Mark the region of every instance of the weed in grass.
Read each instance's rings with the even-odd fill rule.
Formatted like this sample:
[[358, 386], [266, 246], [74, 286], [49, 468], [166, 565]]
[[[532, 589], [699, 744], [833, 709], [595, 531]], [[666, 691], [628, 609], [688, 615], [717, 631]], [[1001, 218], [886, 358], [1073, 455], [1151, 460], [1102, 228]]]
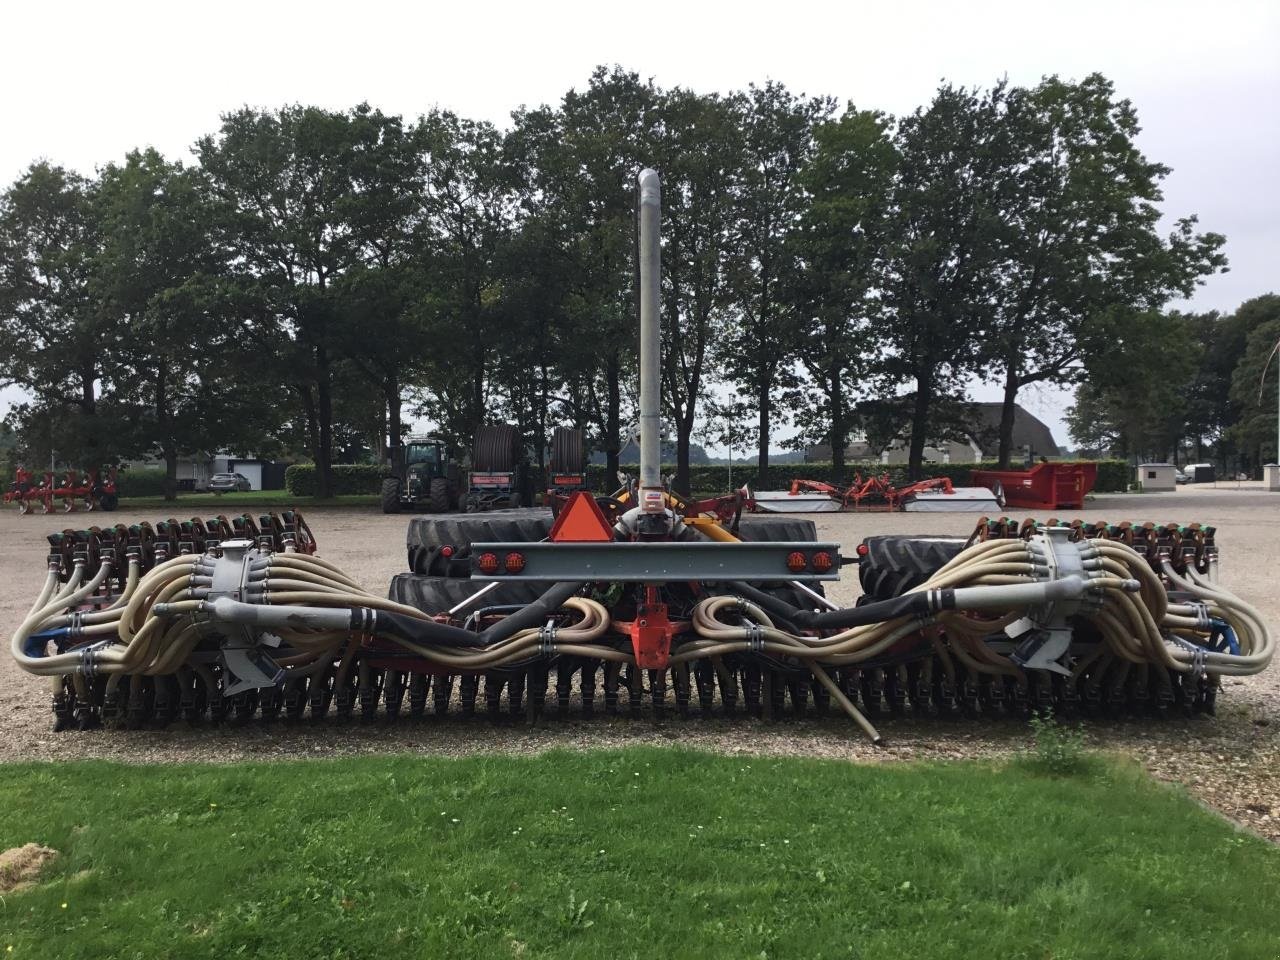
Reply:
[[589, 899], [576, 900], [576, 892], [570, 889], [567, 908], [558, 917], [559, 924], [562, 929], [570, 931], [575, 930], [584, 930], [594, 926], [594, 921], [587, 916], [590, 903]]
[[1029, 759], [1033, 767], [1055, 776], [1067, 776], [1084, 772], [1090, 765], [1090, 759], [1085, 749], [1085, 737], [1082, 726], [1070, 727], [1059, 722], [1050, 709], [1033, 713], [1029, 722], [1034, 734], [1033, 753]]

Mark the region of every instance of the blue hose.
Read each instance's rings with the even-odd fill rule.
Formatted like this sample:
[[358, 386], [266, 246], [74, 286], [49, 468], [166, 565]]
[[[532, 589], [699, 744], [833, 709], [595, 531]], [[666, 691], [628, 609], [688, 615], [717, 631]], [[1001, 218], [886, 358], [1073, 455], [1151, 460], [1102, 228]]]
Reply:
[[1240, 652], [1238, 640], [1232, 627], [1225, 621], [1218, 619], [1212, 619], [1211, 624], [1210, 646], [1216, 651], [1230, 653], [1238, 656]]
[[[45, 647], [49, 640], [57, 641], [67, 638], [70, 634], [70, 628], [63, 627], [32, 634], [26, 639], [23, 649], [25, 655], [33, 657], [40, 657], [45, 655]], [[62, 653], [62, 644], [58, 643], [58, 650]]]

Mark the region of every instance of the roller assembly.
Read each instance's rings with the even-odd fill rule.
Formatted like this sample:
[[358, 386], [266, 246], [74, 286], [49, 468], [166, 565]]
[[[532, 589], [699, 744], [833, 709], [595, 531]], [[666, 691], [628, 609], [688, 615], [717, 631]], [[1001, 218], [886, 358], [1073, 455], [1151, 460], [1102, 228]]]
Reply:
[[[474, 715], [480, 702], [489, 716], [591, 715], [600, 700], [605, 713], [797, 715], [842, 710], [878, 741], [871, 719], [882, 713], [1024, 713], [1044, 706], [1068, 712], [1212, 710], [1218, 677], [1261, 671], [1272, 657], [1273, 637], [1257, 610], [1217, 586], [1217, 553], [1212, 528], [982, 522], [969, 541], [934, 538], [871, 538], [857, 550], [866, 596], [855, 608], [834, 608], [816, 588], [845, 562], [834, 543], [767, 540], [769, 534], [793, 534], [809, 521], [743, 521], [738, 532], [764, 539], [741, 541], [715, 521], [692, 523], [669, 510], [655, 516], [670, 526], [668, 540], [639, 541], [626, 531], [642, 514], [636, 506], [598, 542], [557, 540], [569, 522], [552, 525], [552, 540], [465, 544], [472, 577], [398, 576], [400, 595], [454, 606], [430, 608], [371, 595], [313, 551], [315, 543], [299, 515], [102, 529], [54, 535], [46, 586], [12, 639], [13, 654], [23, 669], [49, 678], [57, 726], [161, 726], [175, 720], [375, 716]], [[578, 494], [581, 511], [602, 517], [588, 494]]]
[[[627, 713], [778, 716], [841, 711], [879, 743], [872, 719], [880, 713], [968, 713], [1212, 711], [1220, 676], [1256, 673], [1269, 664], [1275, 643], [1259, 612], [1218, 585], [1216, 532], [1209, 526], [982, 521], [969, 539], [869, 537], [847, 558], [841, 544], [819, 541], [811, 520], [741, 515], [747, 492], [695, 503], [666, 489], [660, 471], [659, 183], [652, 170], [640, 174], [640, 468], [638, 478], [602, 498], [569, 483], [553, 497], [557, 509], [417, 517], [408, 525], [409, 569], [392, 580], [389, 599], [368, 593], [338, 567], [316, 555], [316, 541], [298, 513], [62, 532], [51, 537], [46, 585], [11, 640], [19, 666], [49, 680], [57, 727], [144, 726], [199, 720], [346, 717], [476, 715], [528, 717]], [[838, 608], [821, 589], [856, 561], [865, 596], [856, 607]]]

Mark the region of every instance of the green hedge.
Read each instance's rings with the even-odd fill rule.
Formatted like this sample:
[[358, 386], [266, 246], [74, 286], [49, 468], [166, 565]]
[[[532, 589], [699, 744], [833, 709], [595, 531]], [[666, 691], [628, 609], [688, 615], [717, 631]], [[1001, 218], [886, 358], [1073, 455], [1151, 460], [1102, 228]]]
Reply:
[[[801, 478], [837, 484], [847, 484], [859, 471], [864, 477], [887, 472], [895, 485], [907, 484], [907, 467], [902, 464], [846, 464], [842, 476], [836, 477], [831, 463], [788, 463], [768, 466], [764, 485], [757, 484], [757, 468], [747, 465], [733, 467], [733, 487], [748, 483], [755, 487], [772, 490], [787, 489], [794, 478]], [[1124, 492], [1127, 488], [1132, 468], [1124, 459], [1099, 461], [1095, 492]], [[729, 467], [720, 465], [691, 467], [691, 488], [698, 493], [730, 490]], [[985, 461], [980, 463], [926, 465], [924, 471], [927, 477], [948, 477], [958, 486], [970, 485], [970, 474], [975, 469], [997, 469], [996, 461]], [[593, 488], [602, 491], [616, 489], [616, 482], [606, 479], [606, 468], [602, 465], [591, 465], [588, 470]], [[664, 477], [675, 472], [675, 465], [664, 465], [662, 469]], [[635, 473], [636, 467], [623, 467], [623, 473]]]
[[[335, 464], [331, 469], [333, 484], [332, 494], [336, 496], [370, 494], [378, 494], [385, 471], [383, 466], [376, 464]], [[318, 495], [318, 474], [314, 463], [291, 464], [285, 471], [285, 488], [291, 496], [312, 497]]]
[[143, 468], [135, 467], [119, 470], [117, 477], [117, 485], [118, 495], [122, 497], [163, 497], [166, 472], [164, 468]]

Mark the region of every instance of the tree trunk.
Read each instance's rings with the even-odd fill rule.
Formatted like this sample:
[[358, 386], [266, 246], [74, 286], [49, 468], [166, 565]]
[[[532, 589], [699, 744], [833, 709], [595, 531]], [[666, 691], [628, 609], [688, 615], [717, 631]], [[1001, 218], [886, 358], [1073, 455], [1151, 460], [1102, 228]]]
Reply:
[[691, 495], [690, 466], [690, 458], [691, 436], [693, 425], [693, 420], [692, 416], [685, 415], [677, 418], [676, 472], [673, 484], [675, 491], [686, 496]]
[[317, 461], [318, 497], [327, 498], [333, 496], [332, 463], [332, 403], [329, 360], [326, 347], [318, 344], [315, 349], [317, 392], [317, 416], [318, 428]]
[[[81, 396], [79, 404], [81, 414], [87, 418], [96, 417], [96, 403], [95, 382], [96, 368], [89, 362], [81, 367], [80, 375], [81, 385]], [[89, 419], [85, 424], [88, 428], [80, 433], [85, 446], [85, 455], [94, 466], [99, 465], [103, 459], [99, 448], [102, 440], [98, 430], [93, 427], [95, 420]], [[52, 435], [49, 441], [52, 447], [53, 441]]]
[[96, 370], [90, 363], [82, 366], [80, 373], [81, 389], [80, 409], [85, 415], [94, 415], [96, 411], [96, 400], [94, 383], [96, 378]]
[[169, 413], [165, 371], [163, 367], [156, 371], [154, 385], [153, 406], [156, 422], [156, 435], [158, 436], [162, 457], [165, 463], [165, 477], [162, 487], [162, 494], [165, 501], [173, 501], [177, 500], [177, 447], [171, 426]]
[[319, 436], [314, 398], [309, 384], [294, 384], [299, 396], [304, 417], [304, 430], [306, 437], [306, 445], [311, 449], [314, 460], [318, 455], [319, 443]]
[[923, 451], [926, 443], [929, 426], [929, 416], [932, 399], [933, 379], [931, 372], [917, 372], [917, 388], [914, 400], [911, 427], [911, 435], [909, 451], [908, 472], [909, 479], [914, 481], [922, 478]]
[[384, 395], [387, 417], [386, 447], [383, 452], [384, 460], [392, 448], [399, 446], [401, 442], [402, 416], [402, 408], [399, 381], [393, 376], [388, 376], [384, 383]]
[[770, 436], [770, 424], [772, 408], [772, 400], [769, 387], [772, 383], [761, 383], [762, 388], [758, 397], [759, 405], [759, 423], [757, 485], [761, 489], [767, 488], [768, 464], [768, 451]]
[[998, 452], [999, 469], [1005, 470], [1009, 468], [1012, 450], [1013, 432], [1016, 410], [1016, 400], [1019, 388], [1017, 369], [1011, 363], [1007, 368], [1003, 394]]
[[177, 470], [178, 456], [177, 451], [173, 446], [166, 444], [162, 450], [165, 463], [165, 477], [163, 487], [163, 498], [167, 501], [175, 501], [177, 497]]
[[832, 453], [832, 478], [837, 482], [842, 482], [844, 478], [848, 428], [844, 399], [842, 370], [837, 366], [828, 373], [828, 394], [831, 422], [829, 437]]
[[[544, 361], [539, 368], [539, 409], [535, 424], [537, 465], [539, 473], [542, 477], [546, 478], [546, 450], [548, 445], [549, 395], [549, 373], [547, 365]], [[544, 479], [542, 486], [548, 486]]]
[[616, 350], [608, 358], [606, 364], [607, 395], [604, 442], [607, 462], [606, 466], [607, 472], [606, 488], [611, 490], [616, 488], [620, 462], [619, 456], [621, 447], [620, 434], [621, 398], [620, 375], [620, 356]]

